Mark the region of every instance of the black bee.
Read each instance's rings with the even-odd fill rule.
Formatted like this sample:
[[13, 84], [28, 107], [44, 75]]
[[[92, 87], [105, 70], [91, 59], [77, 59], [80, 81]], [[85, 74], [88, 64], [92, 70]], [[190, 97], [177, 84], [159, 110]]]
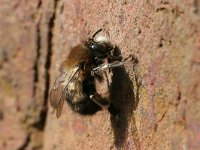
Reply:
[[[85, 42], [76, 46], [76, 47], [72, 48], [68, 56], [61, 64], [59, 70], [60, 70], [60, 74], [56, 80], [50, 92], [50, 103], [52, 107], [56, 109], [56, 115], [58, 119], [61, 115], [63, 106], [65, 99], [71, 107], [74, 112], [85, 115], [91, 115], [95, 113], [103, 108], [107, 108], [109, 112], [113, 115], [118, 118], [118, 112], [116, 108], [109, 102], [109, 85], [112, 78], [106, 79], [108, 74], [110, 74], [109, 70], [113, 67], [117, 67], [123, 65], [123, 62], [117, 60], [112, 54], [114, 47], [105, 37], [101, 36], [95, 38], [95, 36], [102, 30], [100, 29], [90, 38]], [[104, 89], [104, 91], [100, 90]]]

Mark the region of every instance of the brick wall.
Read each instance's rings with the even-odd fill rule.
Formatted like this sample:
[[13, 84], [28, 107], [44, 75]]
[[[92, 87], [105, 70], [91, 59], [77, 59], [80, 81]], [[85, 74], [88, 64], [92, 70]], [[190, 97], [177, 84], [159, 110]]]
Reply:
[[[200, 4], [199, 0], [170, 1], [150, 0], [146, 1], [140, 0], [120, 0], [114, 1], [98, 0], [94, 1], [88, 0], [81, 0], [71, 1], [67, 0], [51, 1], [42, 0], [30, 1], [22, 1], [16, 0], [10, 1], [2, 0], [0, 4], [0, 108], [0, 149], [44, 149], [48, 150], [55, 149], [61, 150], [80, 149], [131, 149], [143, 150], [150, 149], [188, 149], [195, 150], [200, 147], [200, 77]], [[121, 51], [123, 57], [133, 54], [138, 58], [138, 65], [127, 65], [123, 68], [117, 70], [117, 74], [113, 79], [114, 84], [111, 95], [114, 105], [120, 109], [121, 119], [119, 128], [117, 128], [109, 113], [105, 110], [99, 112], [91, 117], [84, 117], [72, 112], [68, 105], [64, 105], [62, 117], [56, 120], [55, 112], [48, 103], [48, 93], [58, 73], [58, 68], [60, 63], [68, 53], [70, 48], [85, 40], [100, 28], [104, 29], [103, 34], [109, 37], [112, 43], [116, 44]]]

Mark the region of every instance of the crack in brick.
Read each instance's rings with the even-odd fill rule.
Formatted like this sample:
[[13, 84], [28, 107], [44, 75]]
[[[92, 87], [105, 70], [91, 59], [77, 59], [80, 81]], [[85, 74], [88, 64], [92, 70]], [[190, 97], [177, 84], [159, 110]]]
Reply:
[[38, 65], [40, 57], [41, 44], [40, 25], [40, 20], [37, 24], [36, 29], [36, 35], [37, 33], [36, 38], [36, 46], [37, 44], [36, 51], [36, 56], [34, 66], [34, 82], [33, 93], [33, 97], [35, 97], [37, 86], [39, 75], [38, 69]]
[[[36, 50], [35, 48], [36, 53], [35, 60], [33, 66], [34, 75], [33, 78], [33, 98], [37, 97], [36, 96], [37, 86], [38, 81], [39, 83], [39, 61], [41, 56], [40, 52], [41, 54], [41, 31], [40, 27], [41, 23], [40, 19], [39, 19], [36, 25]], [[26, 132], [27, 132], [27, 136], [24, 142], [18, 149], [19, 150], [23, 150], [27, 149], [27, 148], [30, 144], [32, 140], [31, 138], [31, 134], [33, 134], [33, 133], [30, 129], [34, 127], [35, 126], [31, 124], [25, 128]], [[42, 2], [43, 1], [39, 0], [37, 8], [37, 10], [38, 12], [41, 8]], [[31, 116], [26, 116], [24, 121], [21, 122], [24, 124], [28, 123], [27, 122], [27, 119]]]
[[[52, 47], [52, 43], [53, 35], [52, 30], [54, 26], [54, 22], [56, 15], [57, 0], [54, 1], [54, 6], [52, 14], [46, 27], [47, 27], [47, 53], [45, 57], [45, 62], [44, 67], [45, 71], [44, 74], [45, 78], [44, 87], [44, 94], [42, 108], [39, 113], [39, 120], [38, 120], [32, 124], [27, 127], [27, 137], [24, 142], [20, 147], [18, 150], [23, 150], [27, 148], [32, 142], [34, 143], [33, 139], [31, 137], [35, 135], [37, 136], [38, 131], [39, 132], [43, 132], [46, 123], [47, 111], [47, 104], [48, 100], [49, 86], [50, 76], [49, 71], [51, 64]], [[39, 81], [39, 75], [40, 77], [39, 68], [39, 62], [41, 58], [42, 37], [41, 32], [42, 28], [41, 27], [41, 21], [39, 20], [36, 26], [36, 53], [35, 60], [33, 68], [34, 72], [34, 78], [33, 97], [37, 98], [36, 97], [38, 88], [37, 85]], [[43, 144], [42, 140], [41, 143], [35, 144], [32, 146], [36, 148], [38, 147], [39, 149], [42, 148]], [[42, 1], [40, 0], [37, 7], [38, 11], [40, 11], [42, 5]], [[37, 137], [40, 138], [42, 137]]]
[[28, 135], [27, 136], [24, 142], [17, 150], [25, 150], [29, 144], [30, 142], [30, 134]]
[[49, 20], [48, 27], [47, 47], [47, 51], [45, 66], [44, 65], [45, 69], [45, 79], [46, 77], [45, 84], [44, 98], [43, 107], [44, 109], [41, 111], [40, 115], [40, 119], [36, 126], [38, 129], [43, 131], [45, 126], [47, 114], [48, 110], [47, 109], [48, 98], [49, 92], [50, 76], [49, 69], [50, 71], [51, 63], [52, 49], [52, 45], [53, 35], [52, 30], [54, 27], [54, 22], [56, 17], [56, 13], [57, 3], [59, 1], [54, 1], [54, 8], [53, 13]]
[[168, 111], [169, 107], [162, 115], [161, 118], [156, 122], [158, 123], [162, 121]]
[[199, 14], [199, 9], [200, 5], [198, 0], [194, 0], [194, 8], [195, 8], [194, 12], [195, 14]]

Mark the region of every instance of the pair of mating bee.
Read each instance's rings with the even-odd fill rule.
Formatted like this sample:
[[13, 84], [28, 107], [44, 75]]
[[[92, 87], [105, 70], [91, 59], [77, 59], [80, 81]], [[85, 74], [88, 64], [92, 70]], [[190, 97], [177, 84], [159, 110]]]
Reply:
[[109, 112], [118, 119], [119, 117], [119, 113], [115, 107], [110, 103], [109, 98], [109, 89], [112, 78], [108, 75], [112, 73], [112, 68], [121, 66], [127, 61], [119, 61], [119, 57], [114, 57], [113, 52], [115, 47], [111, 44], [107, 38], [102, 36], [96, 37], [97, 34], [103, 30], [100, 29], [90, 38], [85, 42], [74, 47], [70, 52], [66, 60], [61, 63], [59, 70], [60, 70], [60, 74], [56, 80], [50, 92], [50, 103], [52, 107], [56, 109], [56, 115], [58, 119], [61, 115], [64, 102], [66, 100], [73, 111], [83, 115], [91, 115], [104, 108], [108, 109]]

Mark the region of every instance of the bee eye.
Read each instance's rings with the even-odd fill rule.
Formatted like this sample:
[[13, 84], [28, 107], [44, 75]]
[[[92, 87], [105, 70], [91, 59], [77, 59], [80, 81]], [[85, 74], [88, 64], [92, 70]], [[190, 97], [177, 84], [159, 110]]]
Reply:
[[91, 47], [91, 49], [95, 49], [93, 50], [98, 49], [98, 46], [96, 44], [92, 44]]
[[105, 46], [101, 44], [96, 43], [94, 44], [93, 44], [89, 47], [96, 52], [103, 53], [107, 53], [107, 50]]

